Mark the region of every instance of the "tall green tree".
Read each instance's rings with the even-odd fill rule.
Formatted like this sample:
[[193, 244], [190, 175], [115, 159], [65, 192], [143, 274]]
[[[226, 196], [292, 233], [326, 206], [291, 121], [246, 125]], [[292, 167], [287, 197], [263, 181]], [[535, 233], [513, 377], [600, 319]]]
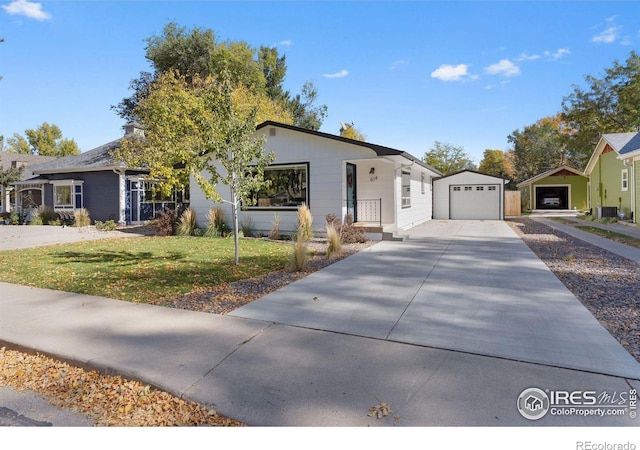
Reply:
[[[234, 263], [239, 264], [238, 209], [241, 204], [251, 205], [250, 193], [266, 185], [264, 178], [264, 168], [275, 158], [272, 153], [264, 154], [264, 140], [254, 137], [256, 124], [259, 119], [260, 109], [254, 106], [247, 108], [234, 100], [234, 88], [230, 79], [208, 77], [203, 79], [196, 75], [189, 80], [174, 72], [160, 74], [149, 90], [149, 95], [140, 102], [135, 111], [145, 129], [145, 138], [136, 137], [127, 139], [113, 155], [132, 166], [149, 168], [151, 177], [163, 180], [162, 187], [167, 190], [186, 181], [173, 168], [179, 163], [195, 180], [208, 198], [216, 202], [226, 201], [232, 205], [236, 250]], [[231, 193], [231, 199], [223, 199], [215, 187], [220, 183], [227, 185]]]
[[432, 167], [440, 171], [443, 175], [447, 175], [468, 169], [473, 171], [476, 167], [469, 155], [465, 153], [463, 147], [456, 146], [446, 143], [435, 141], [433, 147], [427, 151], [423, 157], [423, 161]]
[[317, 105], [317, 88], [310, 82], [305, 83], [300, 94], [294, 96], [283, 87], [287, 69], [285, 56], [278, 54], [277, 48], [263, 46], [256, 50], [243, 41], [229, 41], [219, 42], [213, 30], [198, 28], [188, 29], [170, 21], [163, 29], [161, 34], [152, 36], [146, 40], [146, 57], [153, 67], [153, 73], [141, 72], [139, 78], [131, 81], [130, 88], [134, 93], [111, 108], [121, 117], [128, 121], [137, 120], [135, 110], [140, 101], [147, 96], [151, 85], [163, 72], [176, 71], [185, 77], [187, 84], [191, 83], [193, 77], [197, 75], [200, 79], [210, 77], [216, 78], [223, 76], [233, 86], [243, 85], [258, 94], [266, 94], [272, 99], [283, 103], [294, 117], [294, 124], [306, 128], [319, 129], [326, 115], [327, 105]]
[[514, 169], [516, 181], [521, 182], [548, 170], [567, 164], [575, 167], [575, 163], [570, 160], [566, 147], [566, 136], [563, 131], [561, 116], [543, 118], [531, 125], [525, 127], [521, 130], [516, 130], [507, 137], [512, 147], [514, 158]]
[[477, 169], [481, 172], [507, 178], [513, 176], [513, 169], [510, 164], [510, 162], [504, 151], [495, 149], [484, 149], [483, 157]]
[[54, 124], [44, 123], [36, 128], [25, 130], [26, 139], [20, 135], [16, 134], [11, 138], [7, 139], [8, 151], [23, 154], [31, 154], [43, 156], [49, 156], [62, 157], [81, 153], [74, 139], [69, 139], [63, 138], [62, 132], [58, 126]]
[[621, 63], [616, 60], [611, 68], [605, 69], [604, 77], [600, 78], [590, 75], [585, 76], [586, 88], [573, 85], [573, 92], [563, 99], [562, 106], [564, 121], [573, 133], [566, 134], [567, 147], [572, 159], [579, 162], [580, 169], [586, 165], [601, 134], [608, 133], [640, 131], [640, 56], [633, 50], [625, 62]]

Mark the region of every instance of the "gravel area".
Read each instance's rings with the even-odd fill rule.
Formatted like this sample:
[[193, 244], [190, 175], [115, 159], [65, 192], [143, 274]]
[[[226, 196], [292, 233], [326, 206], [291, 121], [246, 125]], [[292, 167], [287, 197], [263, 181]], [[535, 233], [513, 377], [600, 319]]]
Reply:
[[313, 256], [309, 258], [303, 271], [292, 271], [286, 269], [262, 275], [229, 283], [225, 283], [204, 289], [198, 289], [177, 298], [161, 299], [151, 302], [163, 306], [224, 315], [265, 295], [319, 270], [369, 247], [375, 244], [375, 242], [348, 244], [343, 244], [341, 254], [330, 259], [326, 255], [327, 244], [326, 240], [317, 238], [308, 242], [307, 247]]
[[640, 264], [578, 239], [533, 220], [524, 217], [507, 219], [509, 224], [529, 247], [552, 271], [598, 320], [627, 350], [640, 363]]

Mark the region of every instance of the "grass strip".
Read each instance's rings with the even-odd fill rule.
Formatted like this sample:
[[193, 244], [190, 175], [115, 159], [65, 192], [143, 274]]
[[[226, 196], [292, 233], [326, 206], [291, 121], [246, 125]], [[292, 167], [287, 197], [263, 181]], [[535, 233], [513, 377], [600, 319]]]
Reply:
[[606, 238], [611, 240], [617, 242], [634, 247], [640, 248], [640, 239], [619, 233], [595, 227], [591, 226], [577, 226], [574, 228], [584, 231]]

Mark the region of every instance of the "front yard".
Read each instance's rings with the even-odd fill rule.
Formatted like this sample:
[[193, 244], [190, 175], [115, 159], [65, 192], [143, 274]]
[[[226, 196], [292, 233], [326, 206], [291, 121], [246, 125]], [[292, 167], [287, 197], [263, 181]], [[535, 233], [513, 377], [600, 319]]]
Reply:
[[156, 302], [164, 298], [178, 297], [192, 291], [265, 274], [283, 269], [287, 265], [291, 252], [290, 244], [256, 239], [241, 239], [240, 266], [233, 265], [234, 245], [232, 238], [174, 237], [151, 237], [92, 241], [23, 250], [6, 251], [0, 252], [0, 281], [43, 288], [94, 295], [137, 302]]

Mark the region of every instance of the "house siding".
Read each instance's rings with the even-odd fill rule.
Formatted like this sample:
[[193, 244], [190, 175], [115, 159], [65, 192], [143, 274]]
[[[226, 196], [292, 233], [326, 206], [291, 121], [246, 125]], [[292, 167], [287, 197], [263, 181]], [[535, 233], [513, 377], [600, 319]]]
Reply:
[[[617, 159], [618, 154], [613, 151], [600, 155], [599, 159], [595, 164], [590, 176], [591, 184], [591, 205], [594, 215], [597, 207], [618, 207], [618, 212], [622, 211], [629, 217], [631, 210], [631, 168], [625, 165], [621, 160]], [[628, 168], [629, 180], [629, 187], [627, 191], [622, 191], [621, 184], [621, 171]]]
[[[119, 176], [111, 171], [100, 171], [96, 172], [68, 173], [52, 174], [47, 177], [51, 180], [83, 180], [83, 205], [88, 211], [92, 221], [98, 220], [100, 221], [113, 220], [118, 221], [120, 216]], [[49, 184], [45, 186], [45, 194], [44, 203], [53, 207], [53, 186]]]
[[[308, 164], [309, 207], [313, 216], [313, 229], [317, 232], [323, 232], [326, 224], [325, 215], [334, 214], [340, 219], [346, 214], [346, 204], [344, 204], [346, 180], [346, 163], [376, 157], [375, 151], [363, 147], [326, 139], [281, 128], [276, 128], [276, 136], [270, 136], [268, 131], [272, 128], [268, 127], [257, 132], [266, 136], [265, 153], [272, 151], [277, 155], [272, 165], [296, 163]], [[272, 228], [276, 215], [280, 220], [280, 229], [284, 232], [293, 232], [297, 227], [297, 210], [260, 210], [251, 209], [239, 211], [239, 223], [250, 224], [253, 232], [268, 233]], [[205, 197], [200, 188], [191, 190], [191, 207], [195, 210], [199, 227], [207, 227], [207, 214], [212, 207], [221, 207], [225, 212], [227, 224], [231, 224], [232, 216], [231, 205], [226, 203], [216, 204]], [[231, 197], [228, 186], [220, 184], [217, 188], [220, 195], [227, 200]], [[363, 189], [366, 183], [364, 170], [358, 170], [357, 186]], [[197, 188], [197, 183], [192, 179], [192, 186]], [[360, 191], [358, 196], [364, 195]]]
[[[404, 230], [416, 226], [431, 219], [433, 214], [432, 193], [432, 184], [431, 177], [428, 171], [420, 166], [414, 164], [411, 168], [411, 206], [407, 208], [398, 208], [397, 229]], [[401, 176], [395, 178], [396, 188], [396, 204], [401, 205], [401, 198], [402, 194], [401, 187]], [[425, 174], [425, 192], [422, 194], [422, 187], [421, 174]], [[397, 172], [401, 172], [401, 167], [399, 167]]]

